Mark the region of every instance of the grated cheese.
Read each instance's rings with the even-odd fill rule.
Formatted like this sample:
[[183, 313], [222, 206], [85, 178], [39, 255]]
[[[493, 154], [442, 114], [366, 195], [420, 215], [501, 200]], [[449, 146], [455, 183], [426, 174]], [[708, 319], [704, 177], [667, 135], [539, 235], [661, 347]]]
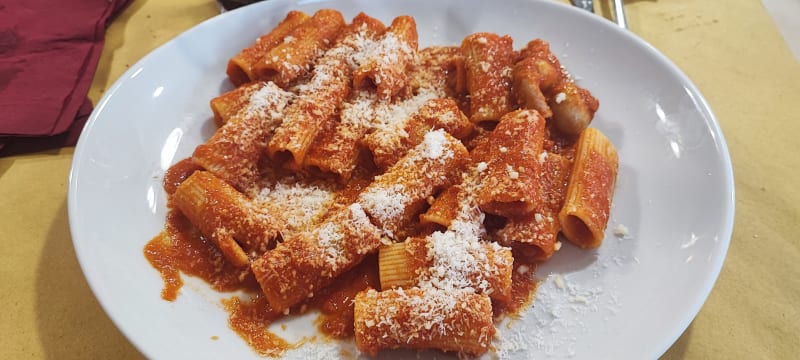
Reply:
[[518, 179], [519, 177], [519, 172], [515, 170], [512, 166], [508, 165], [506, 165], [506, 170], [510, 179]]
[[439, 96], [434, 91], [427, 89], [421, 89], [418, 94], [407, 99], [396, 103], [390, 103], [385, 101], [374, 103], [372, 111], [372, 120], [367, 126], [380, 134], [381, 140], [381, 144], [391, 144], [395, 141], [399, 141], [399, 137], [407, 137], [403, 128], [406, 121], [424, 105], [429, 101], [437, 98]]
[[517, 268], [517, 272], [520, 274], [527, 274], [530, 270], [530, 268], [526, 265], [521, 265]]
[[287, 92], [276, 85], [272, 82], [267, 82], [258, 90], [252, 93], [248, 100], [248, 104], [237, 114], [246, 118], [282, 118], [283, 109], [295, 95], [290, 92]]
[[[439, 290], [426, 290], [421, 293], [413, 288], [408, 291], [401, 288], [393, 290], [398, 297], [389, 299], [381, 298], [377, 291], [371, 289], [365, 294], [369, 298], [376, 299], [376, 306], [370, 310], [377, 312], [379, 321], [374, 325], [388, 332], [383, 336], [398, 339], [406, 339], [410, 342], [420, 337], [423, 329], [436, 331], [441, 335], [446, 335], [457, 329], [450, 329], [446, 321], [458, 304], [458, 298], [464, 291], [447, 292]], [[404, 319], [403, 324], [399, 323], [398, 319]], [[401, 309], [397, 304], [405, 304]]]
[[445, 159], [454, 157], [454, 152], [446, 146], [446, 141], [445, 132], [442, 128], [437, 130], [429, 131], [424, 137], [422, 144], [421, 142], [422, 155], [424, 158], [433, 159]]
[[343, 247], [341, 242], [344, 238], [344, 234], [339, 231], [337, 224], [330, 222], [325, 222], [317, 231], [318, 245], [324, 250], [324, 259], [333, 273], [334, 272], [338, 271], [339, 263], [346, 259]]
[[[411, 199], [405, 192], [405, 188], [403, 184], [396, 183], [384, 188], [371, 188], [360, 194], [358, 203], [370, 212], [372, 216], [377, 218], [377, 222], [382, 223], [388, 223], [397, 218], [403, 215], [404, 211]], [[388, 229], [383, 229], [390, 237], [394, 237]]]
[[[471, 293], [478, 293], [491, 294], [493, 290], [488, 279], [498, 276], [498, 265], [511, 265], [501, 255], [504, 248], [495, 242], [481, 242], [481, 236], [486, 232], [482, 227], [483, 218], [479, 217], [479, 221], [472, 221], [454, 220], [447, 231], [433, 233], [428, 238], [428, 258], [432, 260], [432, 264], [428, 273], [421, 277], [418, 285], [424, 289], [435, 289], [452, 291], [457, 290], [464, 290]], [[490, 250], [486, 251], [487, 244]]]
[[375, 95], [367, 91], [363, 91], [358, 93], [354, 100], [343, 105], [341, 112], [341, 120], [342, 124], [361, 129], [368, 129], [371, 125], [375, 116], [375, 103], [378, 101]]
[[629, 230], [625, 225], [621, 224], [617, 224], [613, 231], [614, 235], [619, 238], [624, 238], [628, 236], [629, 232]]
[[388, 32], [379, 40], [374, 40], [368, 37], [363, 29], [360, 32], [346, 43], [355, 48], [354, 54], [348, 60], [352, 68], [357, 68], [371, 60], [376, 61], [381, 65], [385, 66], [392, 63], [396, 63], [400, 57], [405, 57], [412, 56], [414, 53], [410, 46], [396, 37], [395, 33]]
[[538, 162], [542, 163], [546, 160], [548, 156], [548, 152], [546, 151], [542, 151], [538, 156]]
[[566, 94], [563, 92], [559, 92], [555, 97], [555, 101], [557, 104], [561, 104], [562, 102], [566, 100]]
[[271, 213], [280, 218], [278, 223], [283, 225], [281, 232], [285, 238], [291, 234], [308, 230], [311, 225], [329, 209], [333, 202], [335, 192], [332, 185], [322, 182], [310, 184], [298, 181], [293, 177], [289, 177], [271, 185], [264, 186], [253, 200], [263, 207], [277, 209]]
[[554, 285], [555, 283], [556, 287], [562, 290], [565, 289], [565, 283], [563, 277], [559, 274], [555, 274], [554, 276], [553, 274]]

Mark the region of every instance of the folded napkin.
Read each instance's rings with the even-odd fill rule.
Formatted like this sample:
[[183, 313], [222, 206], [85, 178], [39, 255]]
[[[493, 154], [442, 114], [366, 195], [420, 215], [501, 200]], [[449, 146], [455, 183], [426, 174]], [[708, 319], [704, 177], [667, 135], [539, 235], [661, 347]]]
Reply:
[[102, 49], [106, 26], [132, 0], [30, 0], [22, 1], [0, 0], [0, 156], [17, 153], [74, 145], [86, 119], [92, 110], [92, 103], [86, 98]]

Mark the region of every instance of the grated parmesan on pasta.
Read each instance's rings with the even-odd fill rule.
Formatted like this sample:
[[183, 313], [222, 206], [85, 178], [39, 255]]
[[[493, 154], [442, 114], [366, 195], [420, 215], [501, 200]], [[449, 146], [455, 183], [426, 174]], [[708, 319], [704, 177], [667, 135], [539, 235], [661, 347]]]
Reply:
[[335, 187], [328, 183], [323, 182], [305, 183], [291, 177], [282, 180], [272, 185], [261, 188], [254, 200], [262, 207], [272, 209], [271, 213], [279, 216], [279, 224], [283, 224], [281, 231], [284, 238], [296, 233], [309, 230], [310, 226], [328, 211], [333, 202], [335, 194]]

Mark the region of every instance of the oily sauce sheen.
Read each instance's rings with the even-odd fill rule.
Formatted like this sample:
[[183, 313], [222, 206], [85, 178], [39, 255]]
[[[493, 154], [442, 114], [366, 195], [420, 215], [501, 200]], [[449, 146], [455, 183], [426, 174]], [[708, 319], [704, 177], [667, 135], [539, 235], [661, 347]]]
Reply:
[[288, 343], [268, 330], [269, 325], [282, 314], [274, 312], [264, 296], [257, 294], [248, 300], [242, 299], [236, 296], [222, 301], [229, 315], [229, 326], [257, 352], [262, 355], [275, 356], [282, 354], [285, 350], [291, 348]]
[[530, 304], [533, 299], [538, 283], [534, 277], [536, 266], [533, 262], [529, 263], [521, 261], [515, 257], [513, 267], [511, 293], [511, 297], [508, 303], [493, 301], [492, 306], [495, 319], [499, 319], [506, 315], [514, 317], [518, 316], [519, 312]]
[[368, 257], [360, 264], [339, 278], [310, 301], [311, 307], [319, 309], [322, 314], [317, 322], [319, 330], [323, 333], [334, 338], [351, 338], [354, 334], [354, 299], [359, 292], [370, 288], [380, 289], [377, 256], [373, 255]]
[[162, 298], [169, 301], [174, 301], [183, 283], [178, 272], [180, 272], [203, 279], [218, 291], [253, 290], [259, 288], [249, 269], [237, 268], [229, 264], [215, 246], [201, 235], [199, 231], [179, 212], [171, 209], [168, 214], [164, 230], [147, 244], [144, 249], [145, 256], [149, 261], [160, 273], [165, 285], [162, 291]]
[[172, 195], [176, 190], [180, 184], [196, 171], [203, 169], [194, 163], [191, 158], [186, 158], [171, 166], [164, 174], [163, 185], [166, 193]]

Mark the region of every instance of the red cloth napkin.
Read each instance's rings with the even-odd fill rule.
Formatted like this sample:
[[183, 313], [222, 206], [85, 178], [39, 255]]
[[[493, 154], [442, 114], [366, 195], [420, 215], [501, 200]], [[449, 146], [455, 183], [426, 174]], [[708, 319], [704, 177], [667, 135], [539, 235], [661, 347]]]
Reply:
[[81, 130], [92, 109], [92, 104], [86, 97], [102, 50], [106, 25], [132, 0], [28, 0], [22, 1], [0, 0], [0, 155], [74, 145]]

